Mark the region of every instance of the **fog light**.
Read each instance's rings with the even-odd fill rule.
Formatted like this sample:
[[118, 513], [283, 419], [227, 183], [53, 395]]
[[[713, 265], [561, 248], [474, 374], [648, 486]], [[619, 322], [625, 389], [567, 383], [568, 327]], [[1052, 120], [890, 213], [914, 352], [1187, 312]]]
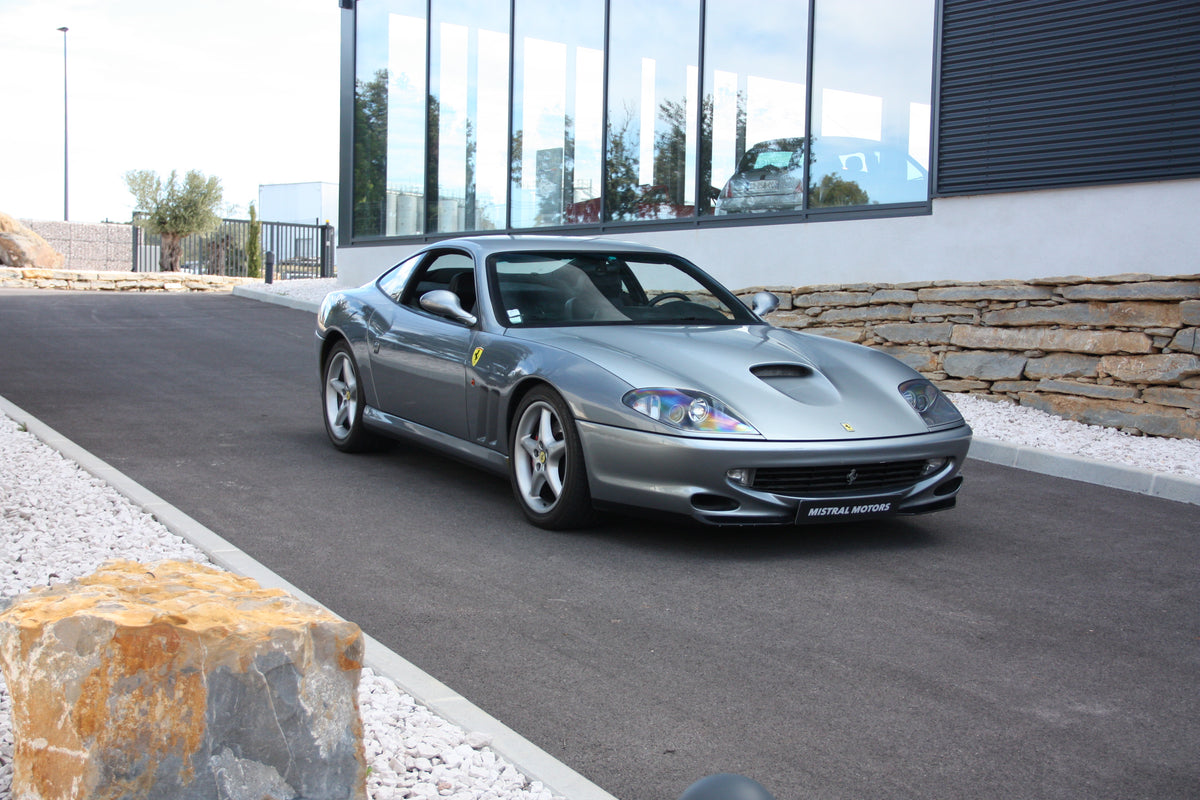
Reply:
[[927, 459], [922, 469], [921, 477], [928, 477], [943, 469], [950, 460], [947, 458], [940, 458], [936, 459]]
[[727, 471], [727, 478], [732, 482], [739, 485], [749, 487], [753, 485], [755, 474], [755, 470], [751, 468], [734, 468]]

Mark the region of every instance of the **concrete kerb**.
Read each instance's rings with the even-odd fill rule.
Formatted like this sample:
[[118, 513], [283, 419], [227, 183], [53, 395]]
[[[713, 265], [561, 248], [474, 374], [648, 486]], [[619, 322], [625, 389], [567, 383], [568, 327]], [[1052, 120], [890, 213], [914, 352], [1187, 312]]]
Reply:
[[233, 295], [299, 310], [315, 313], [319, 310], [319, 303], [312, 301], [280, 294], [269, 292], [255, 284], [235, 285], [232, 290]]
[[1200, 505], [1200, 482], [1186, 477], [1160, 473], [1124, 465], [1119, 465], [1067, 454], [1060, 454], [985, 438], [975, 437], [972, 442], [969, 453], [970, 458], [1034, 472], [1196, 505]]
[[[1196, 505], [1200, 505], [1200, 481], [1174, 475], [1167, 474], [1024, 446], [1014, 445], [998, 440], [974, 437], [969, 453], [970, 458], [1057, 477], [1089, 483]], [[251, 283], [233, 288], [234, 295], [317, 313], [319, 303], [268, 292]]]
[[[490, 747], [532, 780], [539, 781], [555, 794], [570, 800], [618, 800], [614, 797], [445, 685], [364, 632], [365, 665], [388, 678], [417, 701], [442, 718], [470, 732], [479, 732], [491, 738]], [[153, 516], [169, 530], [202, 550], [220, 567], [236, 574], [254, 579], [264, 587], [281, 589], [304, 601], [325, 608], [318, 601], [171, 504], [6, 399], [0, 395], [0, 413], [13, 420], [34, 436]]]

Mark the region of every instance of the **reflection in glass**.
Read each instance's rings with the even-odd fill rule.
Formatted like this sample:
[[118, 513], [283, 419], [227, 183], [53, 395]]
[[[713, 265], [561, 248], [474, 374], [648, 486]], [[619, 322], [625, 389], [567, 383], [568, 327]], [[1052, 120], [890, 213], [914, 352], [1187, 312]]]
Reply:
[[928, 200], [928, 180], [931, 79], [935, 5], [927, 0], [817, 0], [814, 39], [812, 147], [809, 200], [810, 207], [853, 206]]
[[699, 18], [699, 0], [658, 0], [650, 4], [639, 0], [611, 0], [610, 9], [609, 91], [605, 196], [606, 220], [644, 220], [693, 216], [695, 210], [696, 128], [697, 67]]
[[426, 180], [426, 224], [428, 232], [451, 232], [504, 229], [506, 223], [506, 199], [508, 179], [508, 6], [500, 3], [479, 3], [468, 0], [433, 0], [430, 24], [430, 89], [428, 101], [429, 149]]
[[[568, 4], [548, 0], [363, 0], [357, 4], [351, 231], [362, 238], [683, 218], [717, 214], [796, 213], [811, 209], [928, 201], [935, 0], [812, 0], [800, 4], [765, 0], [633, 0]], [[704, 75], [699, 70], [699, 30], [704, 29]]]
[[698, 200], [702, 214], [800, 210], [803, 205], [803, 138], [805, 134], [805, 76], [807, 65], [807, 3], [780, 3], [775, 0], [710, 0], [706, 3], [705, 42], [704, 126], [701, 153], [701, 190]]
[[354, 129], [353, 234], [357, 237], [397, 236], [422, 232], [424, 207], [425, 99], [425, 0], [390, 0], [359, 5], [357, 31]]
[[550, 226], [600, 221], [599, 198], [601, 188], [604, 8], [602, 3], [570, 5], [554, 0], [518, 0], [515, 7], [512, 196], [512, 227]]

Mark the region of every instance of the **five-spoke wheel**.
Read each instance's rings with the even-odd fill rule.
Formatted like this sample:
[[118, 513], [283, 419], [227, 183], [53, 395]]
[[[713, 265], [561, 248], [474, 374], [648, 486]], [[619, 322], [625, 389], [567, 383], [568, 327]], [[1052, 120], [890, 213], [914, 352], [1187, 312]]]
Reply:
[[362, 421], [363, 400], [358, 371], [352, 352], [347, 344], [340, 342], [331, 349], [325, 361], [323, 385], [322, 389], [325, 426], [331, 442], [339, 449], [349, 453], [366, 449], [374, 443], [375, 437], [364, 429]]
[[518, 407], [510, 437], [510, 473], [514, 492], [526, 517], [535, 524], [548, 529], [565, 529], [583, 526], [592, 521], [593, 513], [581, 446], [574, 421], [566, 404], [557, 394], [546, 388], [536, 388], [526, 395]]

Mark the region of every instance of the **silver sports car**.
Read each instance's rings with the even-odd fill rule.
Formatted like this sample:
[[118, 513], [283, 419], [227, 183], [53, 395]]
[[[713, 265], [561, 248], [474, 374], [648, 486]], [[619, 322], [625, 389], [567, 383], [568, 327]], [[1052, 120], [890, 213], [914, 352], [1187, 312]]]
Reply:
[[696, 266], [669, 252], [639, 245], [572, 237], [481, 236], [433, 243], [361, 288], [331, 293], [321, 306], [316, 330], [324, 423], [333, 445], [344, 452], [367, 449], [384, 436], [414, 441], [509, 477], [522, 512], [536, 525], [557, 530], [586, 525], [599, 507], [682, 515], [717, 525], [822, 523], [934, 511], [954, 507], [972, 432], [953, 405], [933, 384], [895, 359], [866, 347], [774, 327], [763, 319], [779, 302], [766, 291], [753, 296], [753, 310]]

